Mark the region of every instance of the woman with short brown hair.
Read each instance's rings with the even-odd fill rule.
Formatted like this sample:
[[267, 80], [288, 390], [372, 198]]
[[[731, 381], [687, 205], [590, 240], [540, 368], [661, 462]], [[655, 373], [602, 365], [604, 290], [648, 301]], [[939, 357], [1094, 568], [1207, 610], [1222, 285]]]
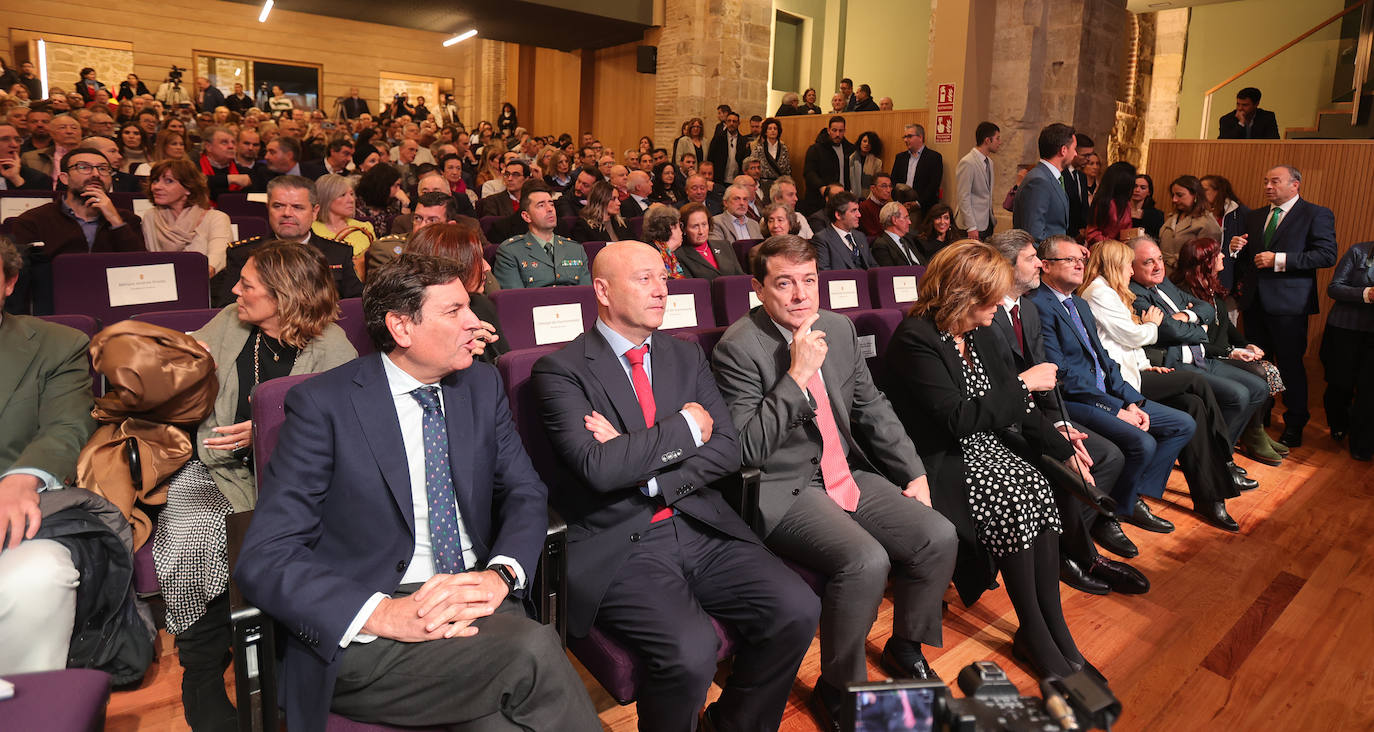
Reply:
[[211, 277], [224, 268], [227, 248], [232, 232], [229, 215], [211, 208], [207, 183], [204, 175], [190, 160], [183, 158], [169, 158], [153, 164], [145, 184], [146, 194], [155, 207], [142, 218], [143, 237], [148, 251], [190, 251], [202, 253], [207, 257]]

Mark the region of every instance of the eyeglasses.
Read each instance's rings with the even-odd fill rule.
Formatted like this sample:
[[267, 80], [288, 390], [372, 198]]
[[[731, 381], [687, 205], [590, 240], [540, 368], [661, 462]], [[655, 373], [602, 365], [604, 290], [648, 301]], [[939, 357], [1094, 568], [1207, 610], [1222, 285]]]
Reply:
[[88, 174], [93, 171], [103, 175], [111, 175], [114, 169], [108, 164], [91, 165], [87, 163], [75, 163], [68, 167], [68, 171], [74, 171], [81, 174]]
[[1059, 258], [1042, 258], [1042, 262], [1067, 262], [1076, 265], [1081, 265], [1086, 263], [1087, 259], [1083, 257], [1061, 257]]
[[507, 178], [524, 177], [524, 173], [520, 171], [503, 171], [502, 176]]

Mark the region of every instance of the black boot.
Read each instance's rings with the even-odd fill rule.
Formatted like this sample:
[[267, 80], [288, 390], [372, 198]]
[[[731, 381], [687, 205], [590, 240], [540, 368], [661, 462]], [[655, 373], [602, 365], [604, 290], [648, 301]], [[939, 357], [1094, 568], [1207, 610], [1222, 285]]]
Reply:
[[204, 615], [174, 639], [179, 661], [183, 669], [182, 686], [182, 699], [185, 719], [194, 732], [234, 732], [237, 728], [236, 710], [229, 700], [223, 677], [231, 659], [232, 630], [229, 621], [227, 594], [223, 594], [210, 602]]

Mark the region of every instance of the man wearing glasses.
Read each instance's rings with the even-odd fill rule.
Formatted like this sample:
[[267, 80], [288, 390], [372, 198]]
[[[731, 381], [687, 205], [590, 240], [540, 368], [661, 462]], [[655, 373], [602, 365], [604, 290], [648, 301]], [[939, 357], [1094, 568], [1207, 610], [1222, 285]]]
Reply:
[[530, 172], [528, 164], [520, 160], [511, 160], [504, 165], [502, 171], [504, 190], [481, 198], [477, 203], [476, 210], [478, 217], [495, 216], [506, 217], [518, 212], [521, 189]]
[[12, 219], [12, 237], [24, 257], [24, 265], [13, 295], [5, 301], [8, 312], [44, 315], [53, 313], [51, 260], [57, 256], [69, 253], [132, 251], [144, 251], [145, 247], [140, 218], [130, 210], [117, 208], [108, 195], [114, 170], [102, 151], [87, 147], [77, 147], [63, 156], [58, 181], [67, 188], [62, 199], [29, 210]]

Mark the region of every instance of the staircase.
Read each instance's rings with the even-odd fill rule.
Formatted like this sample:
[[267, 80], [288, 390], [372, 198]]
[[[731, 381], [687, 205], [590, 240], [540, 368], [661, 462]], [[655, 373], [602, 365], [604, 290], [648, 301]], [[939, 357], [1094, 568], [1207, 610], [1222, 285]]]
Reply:
[[1358, 120], [1352, 121], [1351, 101], [1334, 103], [1330, 108], [1318, 111], [1316, 127], [1285, 127], [1284, 138], [1289, 139], [1374, 139], [1374, 115], [1371, 115], [1371, 107], [1374, 107], [1374, 93], [1367, 93], [1362, 96]]

